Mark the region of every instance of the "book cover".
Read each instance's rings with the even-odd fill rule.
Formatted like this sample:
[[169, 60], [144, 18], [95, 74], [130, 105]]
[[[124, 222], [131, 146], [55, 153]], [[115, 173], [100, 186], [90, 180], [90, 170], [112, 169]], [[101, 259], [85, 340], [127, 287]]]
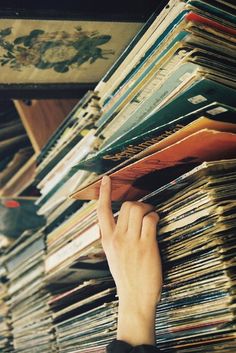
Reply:
[[161, 149], [177, 141], [191, 133], [196, 132], [204, 128], [207, 128], [220, 131], [236, 132], [235, 116], [236, 112], [236, 108], [230, 107], [223, 104], [213, 103], [203, 108], [186, 115], [166, 124], [162, 124], [163, 122], [159, 119], [160, 126], [152, 130], [150, 130], [138, 136], [128, 140], [121, 144], [110, 148], [105, 148], [103, 149], [93, 156], [80, 162], [76, 167], [79, 169], [88, 170], [99, 174], [104, 173], [126, 161], [129, 163], [129, 159], [139, 159], [143, 155], [152, 153], [154, 148]]
[[[113, 173], [109, 174], [112, 181], [112, 200], [136, 200], [151, 191], [155, 188], [155, 184], [151, 185], [139, 180], [143, 177], [153, 172], [170, 167], [181, 165], [192, 165], [191, 163], [198, 163], [211, 160], [233, 158], [236, 154], [236, 134], [221, 132], [217, 132], [213, 130], [204, 129], [185, 138], [170, 146], [143, 158]], [[98, 199], [101, 180], [101, 176], [97, 181], [72, 194], [71, 197], [78, 199]]]

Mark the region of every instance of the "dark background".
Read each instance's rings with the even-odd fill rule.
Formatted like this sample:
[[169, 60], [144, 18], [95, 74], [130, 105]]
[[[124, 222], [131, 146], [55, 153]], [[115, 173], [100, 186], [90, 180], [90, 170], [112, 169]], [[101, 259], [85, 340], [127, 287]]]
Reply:
[[73, 16], [75, 13], [70, 14], [71, 11], [78, 13], [82, 16], [95, 18], [100, 17], [113, 16], [115, 17], [141, 19], [145, 21], [157, 8], [161, 9], [169, 0], [163, 0], [159, 1], [153, 0], [143, 0], [133, 1], [121, 0], [117, 1], [99, 0], [87, 0], [83, 1], [69, 0], [43, 0], [39, 1], [27, 0], [0, 0], [0, 10], [2, 15], [14, 14], [19, 16], [18, 12], [22, 15], [26, 14], [36, 15], [37, 17], [41, 16], [43, 12], [50, 16], [50, 10], [53, 10], [51, 14], [55, 16], [55, 12], [61, 13], [65, 16], [69, 14]]

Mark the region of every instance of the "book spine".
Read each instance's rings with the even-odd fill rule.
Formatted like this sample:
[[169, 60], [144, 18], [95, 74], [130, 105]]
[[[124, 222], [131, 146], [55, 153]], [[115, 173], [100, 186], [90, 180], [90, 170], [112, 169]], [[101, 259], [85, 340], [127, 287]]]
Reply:
[[99, 90], [101, 97], [101, 102], [109, 101], [112, 96], [113, 96], [114, 92], [127, 75], [129, 71], [133, 69], [143, 57], [145, 52], [149, 49], [156, 37], [164, 31], [167, 25], [166, 20], [168, 16], [169, 21], [175, 21], [176, 15], [183, 11], [186, 6], [184, 2], [177, 2], [177, 5], [175, 0], [171, 0], [166, 8], [164, 8], [152, 25], [143, 36], [131, 52], [125, 59], [120, 67], [118, 67], [116, 71], [109, 81]]
[[78, 237], [62, 248], [47, 258], [46, 257], [45, 264], [45, 269], [46, 273], [50, 272], [51, 270], [60, 264], [80, 251], [100, 238], [99, 224], [95, 224], [84, 232]]

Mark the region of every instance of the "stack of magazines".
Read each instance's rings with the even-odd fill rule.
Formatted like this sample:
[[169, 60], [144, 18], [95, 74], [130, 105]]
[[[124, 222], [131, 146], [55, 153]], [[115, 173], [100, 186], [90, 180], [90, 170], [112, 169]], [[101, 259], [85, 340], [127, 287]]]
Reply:
[[68, 213], [68, 209], [75, 209], [81, 206], [81, 202], [77, 207], [72, 200], [67, 200], [68, 196], [68, 192], [73, 190], [87, 178], [88, 173], [82, 172], [74, 178], [68, 182], [68, 175], [72, 167], [86, 156], [92, 145], [94, 145], [94, 129], [95, 123], [100, 115], [100, 109], [96, 93], [89, 91], [73, 110], [59, 128], [42, 151], [38, 158], [38, 164], [36, 172], [36, 177], [37, 187], [40, 189], [41, 195], [37, 202], [39, 208], [39, 214], [47, 216], [48, 222], [52, 222], [60, 216]]
[[[164, 268], [164, 284], [161, 301], [157, 308], [156, 323], [156, 335], [158, 347], [164, 352], [188, 353], [193, 352], [223, 352], [233, 353], [236, 347], [235, 342], [235, 299], [234, 292], [235, 272], [235, 265], [236, 194], [235, 190], [236, 176], [236, 159], [230, 159], [203, 163], [142, 198], [141, 201], [150, 203], [155, 206], [161, 218], [158, 228], [158, 236]], [[49, 303], [53, 314], [57, 343], [60, 352], [76, 351], [83, 352], [93, 351], [100, 352], [115, 337], [117, 313], [117, 302], [113, 299], [114, 291], [113, 282], [107, 278], [86, 281], [59, 295], [53, 297]], [[101, 301], [107, 303], [99, 306]]]
[[47, 236], [46, 242], [47, 246], [47, 252], [45, 262], [45, 274], [47, 282], [49, 283], [53, 282], [68, 283], [79, 281], [86, 279], [104, 276], [108, 273], [107, 267], [105, 261], [105, 257], [101, 246], [99, 229], [96, 211], [97, 204], [94, 202], [90, 202], [85, 204], [68, 219], [49, 232], [50, 227], [45, 229]]

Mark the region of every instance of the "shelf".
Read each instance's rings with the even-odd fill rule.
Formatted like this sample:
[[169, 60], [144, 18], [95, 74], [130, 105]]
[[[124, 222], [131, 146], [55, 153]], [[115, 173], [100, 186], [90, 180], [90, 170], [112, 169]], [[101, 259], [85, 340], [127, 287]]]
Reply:
[[29, 105], [25, 101], [15, 100], [14, 103], [16, 108], [23, 123], [36, 154], [40, 153], [41, 149], [48, 141], [55, 130], [65, 118], [66, 116], [72, 109], [78, 101], [78, 100], [72, 99], [67, 100], [32, 100]]

